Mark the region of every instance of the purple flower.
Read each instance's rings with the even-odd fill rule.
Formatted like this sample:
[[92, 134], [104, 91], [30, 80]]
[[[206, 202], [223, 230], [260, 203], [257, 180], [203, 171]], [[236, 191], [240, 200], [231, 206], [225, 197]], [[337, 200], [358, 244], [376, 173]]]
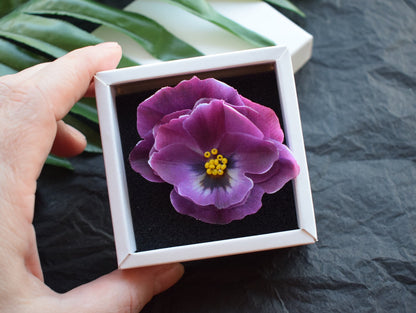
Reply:
[[166, 182], [172, 185], [171, 200], [173, 206], [179, 213], [188, 215], [207, 223], [226, 224], [257, 212], [261, 207], [263, 193], [273, 193], [282, 188], [285, 183], [297, 176], [299, 168], [290, 150], [283, 143], [283, 133], [276, 115], [272, 109], [253, 102], [243, 97], [233, 88], [217, 80], [211, 78], [203, 80], [194, 77], [190, 80], [183, 81], [175, 87], [164, 87], [139, 105], [137, 111], [137, 130], [142, 139], [129, 154], [131, 167], [151, 182]]

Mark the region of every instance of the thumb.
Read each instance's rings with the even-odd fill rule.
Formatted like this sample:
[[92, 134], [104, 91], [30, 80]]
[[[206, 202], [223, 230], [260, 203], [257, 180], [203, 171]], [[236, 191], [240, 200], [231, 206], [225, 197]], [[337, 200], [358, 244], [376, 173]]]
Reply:
[[144, 268], [125, 270], [116, 270], [87, 284], [76, 288], [63, 295], [63, 301], [60, 303], [63, 305], [62, 312], [104, 313], [108, 312], [115, 313], [128, 313], [139, 312], [150, 300], [153, 296], [167, 289], [177, 282], [183, 274], [185, 268], [180, 264], [176, 263], [174, 264], [162, 265]]

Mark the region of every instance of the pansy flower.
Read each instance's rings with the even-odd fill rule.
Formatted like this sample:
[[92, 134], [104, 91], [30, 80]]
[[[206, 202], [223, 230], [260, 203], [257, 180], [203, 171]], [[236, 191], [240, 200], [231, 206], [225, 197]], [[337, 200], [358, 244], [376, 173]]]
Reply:
[[176, 87], [164, 87], [139, 105], [137, 111], [137, 129], [141, 139], [129, 155], [131, 167], [149, 181], [170, 183], [173, 187], [170, 197], [172, 205], [179, 213], [191, 216], [204, 222], [216, 224], [226, 224], [257, 212], [261, 208], [263, 193], [274, 193], [299, 174], [299, 168], [291, 152], [283, 143], [283, 132], [276, 114], [272, 109], [253, 102], [242, 96], [233, 88], [224, 83], [212, 78], [202, 80], [194, 78], [180, 82]]

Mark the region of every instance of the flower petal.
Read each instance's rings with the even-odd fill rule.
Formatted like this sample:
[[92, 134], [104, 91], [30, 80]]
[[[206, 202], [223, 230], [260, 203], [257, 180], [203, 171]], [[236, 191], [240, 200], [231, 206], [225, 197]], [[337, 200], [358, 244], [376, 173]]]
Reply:
[[[189, 181], [194, 176], [202, 173], [205, 171], [202, 153], [198, 153], [190, 149], [186, 144], [180, 143], [174, 143], [165, 147], [159, 151], [156, 151], [150, 156], [149, 163], [156, 173], [165, 181], [173, 185], [181, 184], [185, 181]], [[193, 169], [200, 168], [200, 172], [198, 173]]]
[[[177, 191], [180, 195], [190, 199], [195, 203], [202, 206], [213, 205], [219, 209], [223, 209], [241, 203], [247, 196], [254, 185], [251, 179], [250, 179], [239, 169], [236, 168], [232, 169], [227, 169], [227, 174], [218, 178], [212, 178], [205, 174], [205, 173], [197, 178], [199, 179], [191, 184], [189, 183], [175, 185]], [[207, 183], [206, 179], [215, 180], [219, 182]]]
[[222, 99], [227, 102], [237, 105], [244, 105], [237, 91], [233, 88], [215, 79], [209, 79], [201, 80], [195, 76], [192, 79], [180, 82], [176, 87], [165, 87], [156, 92], [155, 94], [144, 101], [138, 106], [137, 113], [137, 131], [143, 139], [164, 116], [173, 112], [188, 109], [192, 109], [197, 101], [202, 98], [213, 98]]
[[227, 224], [235, 220], [240, 220], [249, 215], [256, 213], [261, 208], [262, 204], [261, 200], [264, 192], [261, 188], [254, 187], [249, 194], [243, 203], [226, 209], [219, 209], [212, 205], [206, 206], [201, 206], [196, 204], [190, 200], [180, 195], [174, 190], [172, 190], [170, 198], [171, 198], [171, 202], [177, 212], [182, 214], [191, 216], [198, 220], [208, 223], [217, 224]]
[[175, 119], [179, 118], [183, 116], [190, 115], [188, 114], [192, 111], [189, 109], [184, 109], [186, 110], [177, 111], [164, 116], [153, 128], [152, 131], [154, 135], [158, 132], [159, 127], [169, 122], [173, 119]]
[[193, 150], [202, 154], [203, 152], [199, 150], [198, 145], [195, 141], [193, 137], [184, 129], [183, 125], [184, 121], [190, 116], [180, 116], [179, 118], [173, 119], [169, 121], [169, 122], [158, 127], [155, 133], [155, 142], [154, 146], [156, 150], [161, 150], [166, 146], [172, 144], [182, 144]]
[[198, 105], [184, 122], [184, 127], [195, 139], [202, 150], [209, 150], [217, 147], [223, 135], [227, 133], [234, 133], [238, 132], [245, 133], [254, 137], [263, 138], [263, 133], [246, 117], [227, 104], [222, 100], [213, 100], [209, 103], [203, 103]]
[[133, 149], [130, 153], [129, 157], [129, 161], [131, 166], [133, 170], [140, 174], [146, 179], [152, 182], [164, 182], [159, 176], [155, 174], [153, 170], [148, 163], [150, 150], [152, 149], [154, 143], [154, 139], [152, 136], [148, 136], [143, 140], [139, 141], [137, 145]]
[[270, 169], [279, 156], [278, 150], [274, 142], [264, 140], [242, 133], [226, 133], [223, 137], [218, 147], [222, 154], [228, 158], [232, 158], [233, 162], [231, 166], [239, 168], [245, 173], [250, 173], [259, 174], [264, 173]]
[[252, 174], [248, 175], [255, 183], [255, 184], [264, 189], [265, 192], [270, 194], [275, 192], [279, 190], [289, 181], [294, 178], [299, 174], [300, 168], [290, 150], [283, 144], [278, 144], [279, 154], [279, 158], [268, 172], [264, 174], [258, 175]]
[[[282, 144], [284, 138], [284, 134], [282, 129], [278, 118], [275, 112], [270, 108], [256, 103], [248, 99], [241, 96], [241, 98], [245, 105], [254, 110], [249, 110], [245, 109], [244, 115], [245, 115], [262, 131], [266, 139], [272, 139], [276, 140]], [[240, 108], [235, 108], [238, 110]]]
[[149, 162], [151, 166], [162, 179], [170, 184], [174, 185], [179, 194], [190, 199], [197, 204], [202, 206], [213, 205], [219, 208], [226, 208], [237, 204], [244, 200], [248, 193], [253, 187], [253, 183], [251, 179], [245, 176], [243, 172], [237, 168], [233, 168], [227, 169], [227, 174], [221, 177], [211, 177], [207, 174], [204, 166], [205, 160], [201, 154], [199, 154], [184, 144], [171, 144], [152, 154]]

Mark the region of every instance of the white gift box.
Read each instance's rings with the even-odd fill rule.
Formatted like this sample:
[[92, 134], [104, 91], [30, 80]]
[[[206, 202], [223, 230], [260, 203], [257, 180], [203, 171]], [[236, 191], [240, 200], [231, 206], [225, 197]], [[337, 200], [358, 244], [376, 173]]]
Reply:
[[[201, 259], [273, 249], [314, 243], [317, 239], [316, 225], [300, 118], [290, 53], [286, 47], [277, 46], [145, 65], [96, 73], [95, 79], [96, 95], [113, 226], [119, 268], [128, 268]], [[135, 95], [144, 95], [167, 85], [175, 86], [179, 81], [195, 76], [202, 78], [211, 77], [224, 81], [246, 82], [244, 89], [251, 89], [252, 94], [261, 91], [260, 98], [266, 96], [278, 110], [285, 134], [285, 142], [293, 153], [300, 167], [300, 174], [288, 184], [288, 189], [283, 193], [288, 200], [277, 200], [271, 195], [267, 195], [267, 206], [254, 215], [227, 225], [209, 225], [180, 214], [168, 205], [158, 205], [160, 199], [167, 197], [163, 192], [148, 190], [144, 192], [140, 190], [147, 182], [141, 182], [135, 185], [130, 182], [142, 177], [131, 170], [128, 160], [128, 152], [132, 147], [132, 140], [139, 140], [136, 130], [135, 111], [124, 109], [132, 106], [122, 99], [132, 99], [134, 110], [141, 101]], [[148, 183], [151, 188], [161, 185], [171, 187], [166, 184]], [[245, 97], [247, 90], [237, 89]], [[132, 208], [132, 202], [139, 203]], [[130, 143], [126, 144], [127, 136]]]

